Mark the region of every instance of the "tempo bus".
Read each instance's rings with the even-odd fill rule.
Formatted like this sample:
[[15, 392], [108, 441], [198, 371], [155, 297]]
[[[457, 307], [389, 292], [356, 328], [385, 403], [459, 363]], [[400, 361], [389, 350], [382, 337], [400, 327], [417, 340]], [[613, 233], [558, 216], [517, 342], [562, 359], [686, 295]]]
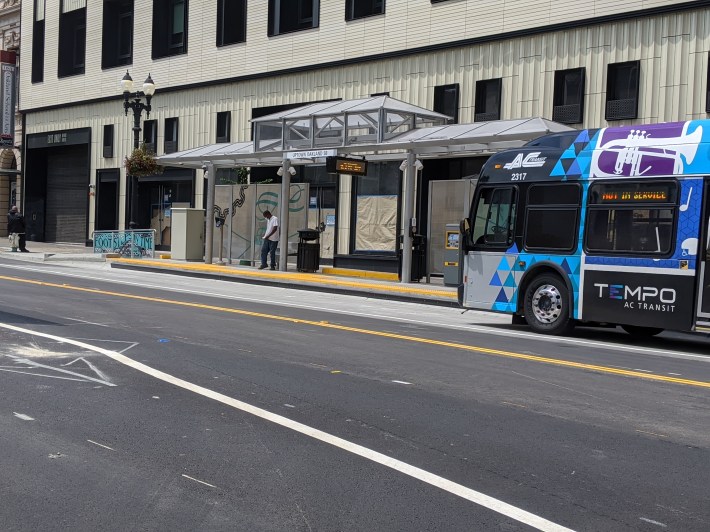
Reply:
[[710, 260], [708, 234], [710, 211], [710, 119], [687, 122], [618, 127], [553, 134], [539, 138], [518, 149], [510, 149], [493, 155], [481, 170], [468, 217], [461, 222], [459, 303], [465, 308], [490, 310], [513, 315], [513, 323], [526, 322], [537, 333], [564, 334], [576, 324], [618, 326], [637, 336], [653, 336], [665, 329], [710, 332]]

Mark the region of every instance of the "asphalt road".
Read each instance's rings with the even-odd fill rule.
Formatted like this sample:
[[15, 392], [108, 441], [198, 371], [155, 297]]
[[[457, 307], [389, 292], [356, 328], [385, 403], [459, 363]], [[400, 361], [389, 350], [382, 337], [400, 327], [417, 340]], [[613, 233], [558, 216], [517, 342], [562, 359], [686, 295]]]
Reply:
[[443, 530], [710, 530], [710, 344], [705, 338], [671, 334], [639, 345], [613, 329], [579, 329], [569, 339], [539, 337], [499, 316], [414, 304], [107, 269], [101, 264], [25, 264], [0, 262], [0, 499], [0, 530]]

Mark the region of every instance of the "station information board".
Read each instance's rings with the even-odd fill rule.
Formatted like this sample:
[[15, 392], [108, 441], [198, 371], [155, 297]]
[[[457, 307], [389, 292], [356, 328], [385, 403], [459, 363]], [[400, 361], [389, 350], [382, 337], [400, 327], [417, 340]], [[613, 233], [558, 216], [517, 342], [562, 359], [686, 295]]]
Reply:
[[335, 156], [326, 158], [326, 168], [327, 172], [352, 175], [363, 176], [367, 174], [367, 161], [359, 159], [354, 159], [343, 157]]

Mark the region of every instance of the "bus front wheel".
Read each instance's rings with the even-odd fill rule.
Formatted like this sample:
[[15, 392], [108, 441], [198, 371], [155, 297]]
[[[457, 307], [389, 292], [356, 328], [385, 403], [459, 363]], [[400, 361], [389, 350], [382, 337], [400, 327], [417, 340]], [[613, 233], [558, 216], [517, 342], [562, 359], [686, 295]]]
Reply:
[[566, 285], [560, 277], [550, 274], [544, 274], [537, 277], [529, 284], [525, 293], [524, 308], [524, 315], [528, 324], [535, 332], [556, 335], [565, 334], [573, 328], [573, 322], [570, 318], [569, 305], [569, 295]]

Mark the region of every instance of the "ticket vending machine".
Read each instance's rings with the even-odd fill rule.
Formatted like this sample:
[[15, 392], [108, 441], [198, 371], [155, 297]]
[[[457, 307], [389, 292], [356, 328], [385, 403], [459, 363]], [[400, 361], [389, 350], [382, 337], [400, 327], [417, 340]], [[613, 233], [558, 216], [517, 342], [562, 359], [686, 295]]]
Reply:
[[446, 224], [445, 233], [444, 264], [443, 263], [444, 284], [447, 286], [457, 286], [459, 283], [459, 238], [460, 232], [458, 224]]

